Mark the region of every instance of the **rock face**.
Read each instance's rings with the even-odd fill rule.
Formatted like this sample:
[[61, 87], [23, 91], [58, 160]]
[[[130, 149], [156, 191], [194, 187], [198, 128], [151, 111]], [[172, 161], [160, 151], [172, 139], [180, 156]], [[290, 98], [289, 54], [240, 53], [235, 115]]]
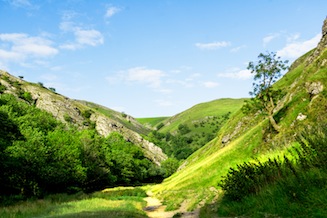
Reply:
[[103, 115], [98, 113], [94, 113], [91, 117], [91, 120], [95, 122], [96, 124], [96, 129], [101, 135], [106, 136], [110, 134], [112, 132], [118, 132], [122, 135], [123, 135], [126, 140], [129, 141], [133, 142], [135, 144], [140, 146], [144, 152], [145, 156], [150, 159], [155, 163], [158, 165], [164, 160], [168, 158], [167, 157], [162, 151], [162, 149], [150, 142], [144, 139], [138, 134], [127, 128], [121, 124]]
[[312, 55], [308, 57], [307, 61], [306, 59], [307, 64], [309, 64], [318, 57], [325, 48], [327, 48], [327, 16], [323, 23], [322, 30], [322, 37], [320, 41], [317, 46], [317, 47]]
[[318, 81], [319, 82], [315, 82], [309, 83], [308, 82], [305, 84], [307, 91], [310, 95], [311, 96], [317, 95], [318, 94], [323, 91], [323, 87], [324, 88], [322, 83]]
[[[17, 88], [10, 84], [15, 82], [20, 84], [19, 88], [25, 92], [29, 92], [33, 98], [35, 106], [52, 114], [57, 119], [65, 123], [70, 123], [81, 129], [88, 127], [90, 121], [94, 123], [95, 127], [99, 134], [105, 137], [109, 135], [112, 132], [118, 132], [127, 140], [140, 147], [143, 151], [146, 157], [156, 164], [158, 165], [168, 157], [162, 152], [162, 149], [150, 142], [142, 138], [139, 134], [123, 125], [117, 121], [106, 116], [98, 111], [92, 110], [92, 113], [89, 119], [82, 115], [82, 111], [90, 110], [90, 108], [84, 104], [53, 92], [39, 85], [28, 83], [3, 71], [0, 71], [0, 83], [6, 86], [8, 93], [17, 95]], [[130, 122], [137, 122], [131, 117], [128, 115]], [[5, 81], [4, 77], [8, 78]]]

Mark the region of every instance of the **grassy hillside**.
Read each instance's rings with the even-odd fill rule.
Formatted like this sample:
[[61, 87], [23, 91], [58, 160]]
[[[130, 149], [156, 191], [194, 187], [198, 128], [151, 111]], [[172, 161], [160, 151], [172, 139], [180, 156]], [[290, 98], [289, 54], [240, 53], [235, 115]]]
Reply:
[[[219, 99], [213, 101], [199, 104], [181, 113], [166, 119], [156, 125], [156, 130], [152, 131], [148, 136], [148, 139], [163, 149], [164, 152], [170, 157], [180, 160], [185, 159], [195, 151], [213, 139], [220, 128], [229, 118], [233, 114], [243, 105], [245, 99]], [[159, 118], [155, 120], [158, 122]]]
[[[327, 69], [327, 50], [325, 50], [319, 55], [313, 58], [314, 51], [311, 51], [296, 61], [289, 72], [274, 85], [284, 91], [284, 97], [278, 102], [278, 109], [275, 114], [275, 118], [282, 129], [279, 133], [274, 132], [270, 126], [268, 121], [262, 114], [258, 113], [246, 116], [239, 110], [220, 130], [216, 138], [193, 154], [184, 162], [184, 169], [172, 175], [161, 184], [154, 187], [153, 190], [157, 195], [163, 199], [170, 209], [178, 208], [183, 202], [187, 205], [189, 209], [194, 209], [197, 205], [201, 205], [212, 202], [220, 191], [218, 184], [222, 177], [227, 174], [229, 168], [250, 160], [254, 158], [258, 158], [262, 160], [279, 155], [284, 154], [287, 148], [293, 146], [295, 141], [294, 136], [303, 130], [306, 126], [327, 122], [326, 112], [327, 98], [327, 79], [326, 75]], [[320, 87], [320, 91], [313, 95], [312, 87]], [[305, 120], [297, 119], [300, 114], [305, 116]]]
[[233, 113], [239, 109], [243, 104], [245, 99], [233, 99], [227, 98], [225, 99], [220, 99], [207, 102], [196, 105], [189, 109], [170, 118], [163, 121], [164, 127], [160, 128], [160, 132], [173, 132], [177, 130], [180, 124], [188, 125], [193, 131], [198, 132], [194, 127], [193, 129], [195, 123], [199, 123], [204, 122], [211, 121], [213, 117], [219, 117], [224, 115], [228, 113]]
[[146, 127], [151, 128], [153, 128], [159, 124], [160, 123], [165, 121], [163, 120], [169, 119], [169, 117], [156, 117], [152, 118], [136, 118], [136, 120]]

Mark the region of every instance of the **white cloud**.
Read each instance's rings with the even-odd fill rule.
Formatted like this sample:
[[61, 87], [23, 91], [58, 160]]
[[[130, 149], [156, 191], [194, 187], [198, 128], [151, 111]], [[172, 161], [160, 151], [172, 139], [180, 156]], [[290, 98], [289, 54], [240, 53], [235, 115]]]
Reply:
[[226, 41], [220, 41], [220, 42], [204, 43], [197, 43], [194, 45], [200, 49], [207, 50], [213, 50], [218, 49], [223, 47], [227, 47], [231, 45], [231, 43]]
[[75, 34], [77, 43], [83, 45], [97, 46], [98, 45], [103, 44], [104, 40], [102, 35], [99, 31], [95, 30], [83, 30], [77, 29], [74, 34]]
[[0, 59], [10, 61], [17, 61], [21, 59], [22, 59], [23, 56], [20, 54], [16, 52], [3, 50], [4, 49], [0, 49]]
[[[301, 41], [294, 41], [287, 43], [285, 47], [278, 51], [277, 50], [277, 55], [284, 58], [290, 58], [294, 59], [299, 57], [310, 50], [316, 47], [319, 42], [321, 38], [321, 34], [320, 33], [308, 40], [300, 42]], [[298, 39], [298, 36], [297, 38], [294, 39]]]
[[251, 72], [250, 70], [241, 70], [237, 68], [236, 68], [231, 71], [232, 72], [220, 73], [219, 72], [218, 77], [226, 78], [237, 79], [245, 80], [250, 78], [252, 77]]
[[12, 6], [17, 7], [28, 9], [37, 9], [40, 7], [38, 6], [33, 4], [28, 0], [10, 0], [8, 1]]
[[293, 34], [287, 37], [287, 42], [292, 42], [300, 38], [300, 34], [298, 33], [294, 34]]
[[109, 7], [106, 11], [105, 17], [108, 18], [110, 18], [111, 17], [119, 12], [120, 12], [121, 9], [116, 7]]
[[34, 37], [27, 34], [21, 33], [11, 33], [7, 34], [0, 34], [0, 42], [2, 41], [6, 46], [7, 49], [0, 49], [0, 58], [6, 61], [13, 61], [15, 62], [27, 59], [28, 58], [44, 58], [56, 55], [59, 51], [53, 46], [53, 42], [47, 38], [38, 36]]
[[215, 82], [209, 81], [205, 82], [203, 82], [204, 87], [209, 88], [214, 88], [218, 86], [220, 84]]
[[263, 46], [265, 47], [273, 40], [279, 37], [281, 35], [278, 33], [274, 33], [270, 34], [267, 36], [263, 38]]
[[91, 29], [93, 30], [78, 30], [74, 31], [75, 39], [75, 41], [66, 43], [59, 46], [61, 49], [70, 50], [75, 50], [83, 48], [86, 46], [92, 46], [94, 47], [100, 45], [104, 43], [104, 38], [102, 34], [99, 31], [95, 30]]
[[86, 46], [95, 46], [93, 47], [100, 45], [104, 43], [104, 38], [102, 34], [102, 33], [97, 30], [93, 29], [89, 29], [78, 26], [73, 22], [70, 21], [72, 15], [68, 15], [73, 13], [74, 12], [70, 12], [67, 16], [66, 13], [62, 19], [65, 20], [61, 22], [59, 26], [60, 30], [61, 30], [67, 33], [73, 33], [74, 35], [74, 41], [72, 42], [68, 42], [61, 45], [60, 46], [61, 49], [70, 50], [75, 50], [80, 49]]
[[137, 67], [129, 69], [128, 68], [127, 73], [125, 79], [126, 81], [133, 82], [137, 82], [145, 84], [153, 88], [158, 88], [160, 87], [162, 82], [161, 79], [166, 75], [160, 70], [152, 69], [148, 69], [144, 67]]

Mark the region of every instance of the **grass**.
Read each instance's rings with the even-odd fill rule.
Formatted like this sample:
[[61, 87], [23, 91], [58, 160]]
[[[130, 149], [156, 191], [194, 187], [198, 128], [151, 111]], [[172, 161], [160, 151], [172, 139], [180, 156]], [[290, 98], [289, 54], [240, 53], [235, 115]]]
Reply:
[[239, 201], [231, 200], [222, 196], [219, 197], [218, 203], [209, 205], [209, 204], [202, 208], [201, 217], [229, 216], [262, 217], [294, 217], [295, 214], [298, 217], [327, 217], [327, 208], [326, 204], [327, 194], [327, 185], [326, 181], [327, 177], [327, 172], [323, 166], [319, 167], [313, 167], [302, 169], [297, 167], [296, 174], [286, 176], [281, 178], [267, 186], [258, 193], [249, 195], [241, 200]]
[[127, 217], [133, 217], [140, 218], [147, 217], [142, 209], [146, 206], [146, 202], [143, 199], [146, 195], [145, 191], [140, 188], [124, 187], [117, 187], [119, 188], [108, 189], [90, 194], [79, 193], [74, 195], [62, 194], [52, 195], [40, 200], [29, 200], [10, 206], [0, 208], [0, 217], [5, 218], [47, 217], [51, 218], [58, 217], [62, 218], [85, 217]]
[[153, 118], [137, 118], [135, 119], [143, 125], [146, 126], [153, 128], [159, 124], [160, 123], [169, 118], [170, 117], [155, 117]]
[[224, 99], [220, 99], [196, 105], [189, 109], [168, 119], [165, 120], [165, 126], [159, 130], [162, 132], [172, 132], [176, 130], [180, 124], [185, 124], [192, 127], [194, 121], [201, 121], [211, 116], [215, 116], [219, 117], [228, 113], [229, 112], [233, 113], [240, 109], [243, 104], [245, 99], [233, 99], [228, 98]]
[[[188, 208], [193, 210], [200, 201], [212, 198], [216, 193], [210, 191], [211, 186], [217, 189], [218, 182], [222, 176], [226, 174], [229, 168], [248, 159], [252, 156], [252, 151], [254, 147], [258, 146], [260, 139], [260, 134], [262, 130], [262, 124], [258, 124], [255, 128], [251, 129], [241, 137], [226, 147], [221, 148], [217, 148], [215, 142], [213, 141], [193, 154], [188, 160], [192, 163], [188, 165], [184, 169], [174, 174], [163, 182], [163, 183], [154, 187], [153, 192], [162, 197], [170, 210], [177, 209], [185, 199], [192, 199], [196, 198], [198, 200], [189, 202]], [[216, 152], [211, 153], [210, 148], [216, 149]], [[243, 145], [247, 143], [247, 147]]]
[[[294, 136], [307, 125], [314, 125], [318, 122], [327, 122], [324, 110], [326, 103], [326, 96], [324, 92], [311, 99], [305, 88], [305, 83], [309, 81], [320, 81], [326, 87], [326, 69], [315, 66], [323, 60], [315, 61], [310, 65], [301, 64], [312, 51], [302, 57], [299, 63], [276, 84], [276, 87], [283, 89], [287, 94], [281, 109], [276, 116], [280, 125], [282, 130], [279, 134], [275, 133], [270, 130], [268, 120], [262, 115], [258, 114], [250, 116], [246, 116], [240, 112], [235, 112], [231, 119], [221, 128], [216, 138], [190, 156], [182, 165], [183, 169], [177, 172], [170, 177], [165, 179], [163, 183], [153, 187], [153, 191], [157, 197], [161, 197], [167, 206], [168, 210], [178, 209], [183, 202], [187, 202], [189, 210], [194, 209], [199, 203], [210, 202], [215, 193], [210, 190], [216, 189], [220, 192], [217, 185], [222, 176], [226, 175], [229, 168], [254, 158], [259, 158], [259, 160], [264, 160], [287, 152], [287, 148], [294, 144]], [[193, 117], [201, 116], [197, 107], [203, 107], [205, 105], [196, 106], [185, 113], [170, 118], [171, 121], [178, 120], [170, 125], [163, 127], [162, 131], [172, 130], [178, 126], [178, 122], [187, 122], [191, 113]], [[269, 194], [276, 191], [276, 196], [278, 196], [278, 188], [272, 187], [266, 190], [266, 194], [262, 194], [262, 199], [257, 201], [258, 205], [264, 198], [267, 202], [265, 207], [270, 204], [273, 206], [277, 202], [269, 202]], [[227, 135], [234, 135], [226, 146], [221, 143], [222, 138]], [[326, 193], [322, 192], [317, 201], [310, 199], [314, 204], [318, 204], [324, 198]], [[302, 121], [296, 119], [299, 113], [307, 114], [307, 119]], [[249, 204], [255, 200], [248, 198], [249, 206], [247, 207], [256, 208], [256, 203]], [[291, 205], [294, 209], [291, 214], [298, 209], [307, 205]], [[319, 194], [315, 189], [309, 195], [314, 196], [314, 193]], [[287, 205], [287, 201], [281, 199], [282, 203]], [[260, 217], [265, 216], [264, 214], [254, 215]], [[251, 218], [254, 213], [249, 213]], [[263, 208], [263, 212], [268, 211]], [[233, 212], [228, 214], [233, 216]], [[240, 210], [236, 207], [235, 211]], [[241, 212], [237, 215], [243, 215]], [[322, 213], [318, 211], [317, 214]]]

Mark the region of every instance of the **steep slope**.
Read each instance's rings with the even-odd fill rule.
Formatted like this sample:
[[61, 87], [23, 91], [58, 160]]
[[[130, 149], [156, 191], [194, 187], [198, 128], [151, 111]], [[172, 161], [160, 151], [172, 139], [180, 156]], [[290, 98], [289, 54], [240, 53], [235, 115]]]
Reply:
[[127, 114], [118, 112], [111, 109], [98, 104], [81, 100], [75, 100], [85, 105], [90, 108], [94, 111], [94, 110], [100, 113], [101, 113], [109, 118], [118, 122], [126, 127], [131, 130], [138, 133], [139, 134], [146, 134], [150, 132], [150, 129], [141, 124], [138, 120]]
[[197, 206], [201, 206], [203, 203], [213, 201], [219, 191], [218, 183], [222, 176], [226, 175], [228, 169], [253, 158], [265, 158], [284, 152], [287, 147], [292, 146], [295, 141], [294, 136], [296, 135], [306, 127], [313, 126], [317, 123], [326, 123], [327, 119], [326, 115], [327, 95], [326, 87], [327, 85], [327, 18], [323, 26], [323, 36], [317, 48], [309, 52], [295, 61], [291, 67], [289, 72], [273, 86], [284, 90], [285, 95], [278, 103], [274, 116], [281, 128], [279, 134], [273, 131], [266, 117], [259, 113], [248, 115], [244, 115], [241, 110], [234, 115], [219, 132], [216, 138], [193, 154], [184, 163], [185, 167], [184, 169], [172, 175], [161, 184], [154, 187], [153, 191], [159, 197], [163, 198], [169, 209], [175, 209], [182, 205], [188, 205], [188, 209], [193, 209]]
[[178, 160], [183, 160], [210, 141], [216, 136], [216, 134], [222, 126], [229, 118], [233, 114], [243, 105], [245, 99], [220, 99], [203, 103], [196, 105], [189, 109], [165, 120], [161, 122], [156, 126], [156, 130], [152, 131], [148, 136], [150, 141], [161, 147], [168, 156], [175, 158]]
[[151, 129], [155, 129], [156, 126], [161, 123], [168, 119], [170, 117], [151, 117], [153, 118], [149, 117], [151, 118], [137, 118], [138, 123], [139, 122], [146, 127]]
[[163, 121], [164, 126], [158, 131], [163, 132], [173, 132], [177, 130], [180, 124], [187, 125], [191, 127], [196, 123], [206, 122], [210, 122], [215, 117], [219, 117], [227, 114], [231, 114], [238, 110], [243, 104], [245, 99], [231, 99], [225, 98], [227, 99], [219, 99], [208, 102], [198, 104], [189, 109], [178, 114]]
[[141, 137], [139, 133], [143, 134], [149, 131], [131, 117], [127, 115], [123, 115], [119, 113], [101, 106], [92, 103], [81, 101], [73, 100], [52, 91], [44, 87], [42, 83], [36, 84], [27, 82], [20, 78], [17, 78], [4, 71], [0, 71], [0, 83], [6, 89], [5, 92], [13, 94], [22, 99], [26, 100], [31, 104], [52, 114], [54, 117], [63, 122], [70, 123], [82, 129], [85, 128], [95, 128], [101, 135], [106, 137], [112, 132], [118, 132], [123, 135], [125, 139], [132, 142], [142, 148], [146, 156], [155, 163], [157, 164], [166, 159], [166, 156], [159, 147]]

